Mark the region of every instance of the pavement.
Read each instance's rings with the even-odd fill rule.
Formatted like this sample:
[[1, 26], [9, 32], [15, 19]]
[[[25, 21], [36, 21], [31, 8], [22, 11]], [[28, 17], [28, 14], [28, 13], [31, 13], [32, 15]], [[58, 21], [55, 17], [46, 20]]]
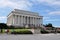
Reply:
[[17, 35], [5, 34], [0, 34], [0, 40], [60, 40], [60, 34], [37, 34], [25, 35]]

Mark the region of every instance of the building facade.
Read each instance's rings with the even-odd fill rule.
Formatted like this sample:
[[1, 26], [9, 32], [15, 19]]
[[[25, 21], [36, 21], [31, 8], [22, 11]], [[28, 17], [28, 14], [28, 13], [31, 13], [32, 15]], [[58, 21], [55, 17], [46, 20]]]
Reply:
[[43, 16], [39, 16], [39, 14], [34, 12], [27, 11], [16, 9], [14, 9], [7, 17], [7, 25], [17, 26], [22, 27], [28, 27], [26, 26], [30, 27], [34, 27], [32, 26], [37, 27], [42, 27], [43, 21]]

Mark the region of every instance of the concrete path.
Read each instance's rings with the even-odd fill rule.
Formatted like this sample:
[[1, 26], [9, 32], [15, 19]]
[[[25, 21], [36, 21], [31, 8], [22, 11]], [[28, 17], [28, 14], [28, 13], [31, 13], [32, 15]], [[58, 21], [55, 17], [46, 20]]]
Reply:
[[0, 34], [0, 40], [60, 40], [60, 34], [39, 34], [27, 35], [13, 35], [9, 34], [11, 35], [4, 34]]

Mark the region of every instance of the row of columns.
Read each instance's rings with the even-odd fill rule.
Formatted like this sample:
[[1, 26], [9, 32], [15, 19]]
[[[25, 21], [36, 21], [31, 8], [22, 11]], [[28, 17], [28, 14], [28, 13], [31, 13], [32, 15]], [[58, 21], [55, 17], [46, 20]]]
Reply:
[[17, 16], [19, 15], [14, 15], [13, 24], [22, 26], [30, 24], [36, 25], [40, 25], [41, 24], [41, 20], [42, 19], [33, 17], [23, 16], [19, 16], [21, 15]]

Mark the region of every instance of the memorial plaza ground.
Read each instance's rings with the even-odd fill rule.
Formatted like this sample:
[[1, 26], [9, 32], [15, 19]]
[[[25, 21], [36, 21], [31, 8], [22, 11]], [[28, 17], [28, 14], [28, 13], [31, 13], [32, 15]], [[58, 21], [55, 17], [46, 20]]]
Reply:
[[0, 34], [0, 40], [60, 40], [60, 34], [37, 34], [25, 35], [18, 35], [6, 34]]

